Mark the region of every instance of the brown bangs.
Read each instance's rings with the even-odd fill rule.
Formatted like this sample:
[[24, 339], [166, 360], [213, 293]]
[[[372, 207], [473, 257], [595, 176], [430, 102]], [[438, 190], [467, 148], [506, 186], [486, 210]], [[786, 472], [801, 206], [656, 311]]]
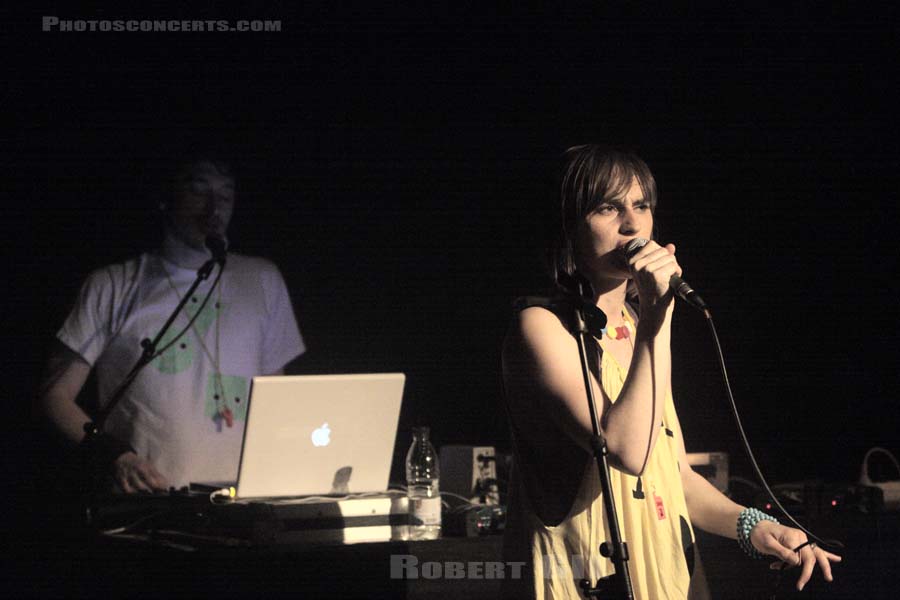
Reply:
[[657, 189], [655, 180], [647, 164], [640, 158], [631, 152], [603, 147], [598, 145], [582, 145], [569, 148], [564, 154], [559, 185], [559, 217], [555, 247], [551, 249], [551, 261], [554, 271], [554, 278], [558, 283], [560, 273], [573, 275], [575, 266], [575, 242], [579, 229], [585, 217], [604, 201], [623, 198], [627, 193], [633, 181], [637, 181], [652, 212], [657, 208]]

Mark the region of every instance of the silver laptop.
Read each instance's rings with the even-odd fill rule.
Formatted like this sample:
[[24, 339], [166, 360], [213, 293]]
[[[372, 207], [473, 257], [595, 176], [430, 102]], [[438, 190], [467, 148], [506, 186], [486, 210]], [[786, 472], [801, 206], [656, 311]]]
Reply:
[[374, 374], [312, 375], [304, 376], [261, 376], [252, 378], [247, 416], [235, 494], [235, 498], [288, 497], [315, 495], [341, 495], [365, 492], [383, 492], [387, 490], [405, 379], [402, 373]]

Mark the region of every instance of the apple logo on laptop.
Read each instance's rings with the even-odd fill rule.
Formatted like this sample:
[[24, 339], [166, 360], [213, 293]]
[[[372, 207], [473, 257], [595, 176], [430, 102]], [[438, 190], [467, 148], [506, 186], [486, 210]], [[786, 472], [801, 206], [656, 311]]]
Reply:
[[311, 436], [313, 445], [317, 447], [326, 446], [330, 443], [330, 435], [331, 431], [326, 421], [321, 427], [314, 430]]

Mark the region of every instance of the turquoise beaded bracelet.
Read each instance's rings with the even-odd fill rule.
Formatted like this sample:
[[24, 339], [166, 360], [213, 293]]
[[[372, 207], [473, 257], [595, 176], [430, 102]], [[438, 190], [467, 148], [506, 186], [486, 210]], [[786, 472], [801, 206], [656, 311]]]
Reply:
[[756, 550], [750, 541], [750, 534], [752, 530], [760, 521], [767, 520], [779, 523], [776, 518], [752, 507], [749, 507], [742, 510], [737, 520], [737, 537], [739, 545], [746, 554], [753, 558], [764, 558], [763, 554]]

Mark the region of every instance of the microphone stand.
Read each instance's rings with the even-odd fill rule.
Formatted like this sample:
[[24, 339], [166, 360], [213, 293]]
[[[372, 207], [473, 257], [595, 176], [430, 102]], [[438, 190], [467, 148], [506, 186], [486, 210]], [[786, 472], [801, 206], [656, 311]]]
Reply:
[[[582, 277], [576, 275], [576, 287], [578, 294], [574, 308], [576, 337], [592, 427], [591, 445], [598, 471], [604, 510], [611, 540], [602, 543], [599, 548], [600, 554], [611, 560], [614, 566], [613, 574], [599, 579], [593, 588], [589, 579], [582, 579], [579, 584], [586, 598], [607, 598], [633, 600], [634, 594], [631, 580], [627, 565], [629, 559], [627, 546], [621, 537], [609, 474], [608, 447], [600, 429], [588, 362], [587, 346], [590, 340], [588, 318], [585, 313], [586, 304], [593, 301], [593, 293], [589, 282]], [[597, 309], [589, 315], [596, 321], [602, 317], [602, 328], [606, 323], [606, 319], [601, 310]]]
[[[95, 494], [100, 488], [100, 484], [104, 476], [104, 467], [101, 452], [103, 448], [100, 442], [104, 424], [109, 415], [117, 405], [142, 369], [154, 359], [158, 345], [199, 285], [209, 277], [218, 261], [221, 265], [220, 272], [224, 267], [225, 259], [224, 252], [208, 260], [201, 266], [194, 281], [158, 333], [153, 339], [145, 338], [141, 341], [142, 353], [127, 375], [115, 390], [106, 405], [98, 411], [94, 419], [84, 424], [85, 435], [81, 443], [85, 453], [84, 458], [90, 480], [86, 484], [89, 495]], [[90, 504], [88, 504], [88, 521], [90, 521]]]

